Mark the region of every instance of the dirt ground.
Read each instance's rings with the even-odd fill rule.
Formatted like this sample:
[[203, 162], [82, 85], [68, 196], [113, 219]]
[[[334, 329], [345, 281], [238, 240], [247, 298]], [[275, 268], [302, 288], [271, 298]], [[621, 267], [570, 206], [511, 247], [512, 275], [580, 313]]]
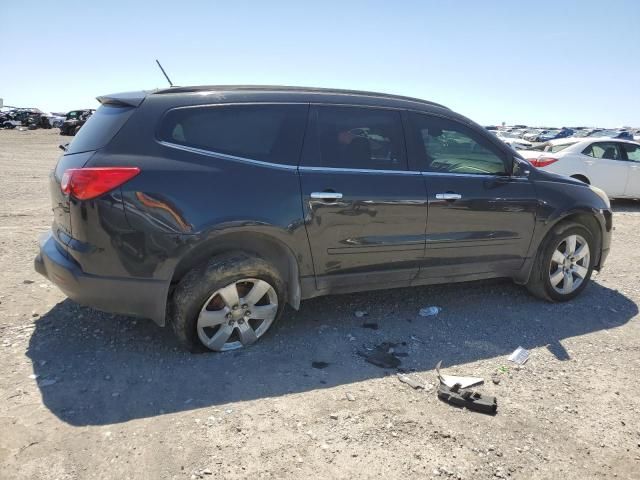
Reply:
[[[535, 299], [509, 281], [502, 281], [413, 288], [305, 300], [299, 312], [290, 310], [272, 333], [246, 351], [198, 355], [183, 353], [169, 331], [144, 320], [111, 315], [78, 306], [32, 269], [39, 236], [51, 223], [47, 177], [60, 153], [56, 146], [67, 139], [55, 131], [0, 131], [0, 479], [70, 479], [321, 478], [586, 479], [640, 479], [640, 324], [638, 315], [640, 260], [640, 202], [615, 202], [613, 247], [606, 267], [579, 299], [567, 304], [551, 305]], [[498, 397], [498, 414], [493, 417], [454, 408], [436, 399], [434, 365], [442, 359], [446, 373], [481, 376], [487, 381], [478, 390]], [[426, 390], [415, 390], [398, 380], [395, 370], [384, 370], [366, 362], [357, 352], [385, 341], [395, 343], [404, 370], [427, 383]], [[530, 360], [520, 368], [506, 359], [518, 345], [531, 350]], [[419, 308], [433, 304], [443, 309], [436, 317], [419, 317]], [[326, 368], [314, 368], [311, 362], [327, 362]], [[378, 329], [362, 328], [363, 323], [377, 323]], [[355, 316], [357, 310], [369, 312], [363, 319]]]

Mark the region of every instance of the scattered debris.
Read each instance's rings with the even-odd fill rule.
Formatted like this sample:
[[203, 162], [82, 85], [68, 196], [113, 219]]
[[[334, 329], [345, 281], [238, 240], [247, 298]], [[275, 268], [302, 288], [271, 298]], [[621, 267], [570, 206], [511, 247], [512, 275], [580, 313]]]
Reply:
[[480, 385], [484, 383], [484, 379], [477, 377], [471, 377], [448, 375], [444, 375], [440, 374], [440, 369], [442, 361], [437, 363], [436, 369], [437, 375], [441, 382], [450, 388], [453, 388], [454, 385], [460, 385], [460, 388], [467, 388]]
[[363, 317], [368, 315], [368, 312], [360, 310], [356, 310], [354, 314], [356, 318], [363, 318]]
[[442, 361], [439, 361], [436, 367], [437, 375], [440, 381], [440, 385], [437, 392], [438, 398], [450, 404], [458, 407], [465, 408], [483, 413], [494, 415], [497, 413], [497, 399], [492, 396], [484, 396], [479, 392], [461, 387], [461, 385], [457, 383], [450, 387], [446, 385], [443, 378], [440, 373]]
[[379, 326], [378, 324], [373, 322], [368, 322], [370, 323], [364, 323], [362, 324], [362, 328], [365, 328], [374, 330], [378, 330]]
[[401, 361], [394, 353], [394, 344], [384, 342], [370, 351], [359, 351], [358, 354], [366, 359], [366, 361], [381, 368], [396, 368], [401, 365]]
[[339, 418], [338, 414], [334, 413], [333, 413], [329, 415], [330, 419], [334, 420], [338, 420]]
[[424, 383], [416, 380], [406, 375], [398, 372], [397, 377], [399, 381], [408, 385], [414, 389], [424, 389], [425, 387]]
[[484, 379], [477, 377], [468, 377], [449, 375], [442, 375], [441, 378], [444, 384], [451, 388], [455, 385], [460, 385], [461, 388], [467, 388], [484, 384]]
[[329, 366], [329, 363], [322, 361], [312, 361], [312, 367], [316, 369], [323, 369]]
[[348, 401], [352, 401], [351, 402], [356, 400], [355, 396], [350, 392], [346, 392], [345, 396]]
[[499, 376], [496, 374], [494, 374], [491, 379], [493, 383], [497, 385], [499, 384], [501, 380]]
[[428, 306], [430, 307], [425, 307], [421, 309], [420, 308], [419, 315], [423, 317], [436, 316], [442, 310], [441, 307], [435, 306]]
[[530, 355], [529, 351], [520, 346], [509, 356], [508, 360], [513, 362], [519, 365], [526, 363]]
[[23, 284], [31, 284], [36, 283], [32, 280], [29, 280], [27, 279], [23, 281]]

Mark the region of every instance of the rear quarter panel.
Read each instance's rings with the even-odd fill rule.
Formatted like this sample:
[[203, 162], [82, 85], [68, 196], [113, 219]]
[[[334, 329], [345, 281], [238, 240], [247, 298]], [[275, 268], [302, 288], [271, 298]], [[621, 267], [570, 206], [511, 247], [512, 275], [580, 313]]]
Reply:
[[[298, 261], [301, 276], [313, 274], [309, 249], [304, 227], [298, 175], [295, 167], [272, 166], [229, 159], [224, 157], [166, 145], [156, 139], [157, 124], [165, 111], [178, 105], [172, 95], [149, 96], [127, 124], [107, 147], [92, 158], [91, 166], [116, 165], [126, 166], [135, 165], [141, 169], [141, 173], [122, 187], [120, 191], [127, 220], [136, 235], [131, 235], [128, 248], [135, 250], [138, 264], [155, 263], [162, 264], [161, 268], [155, 270], [152, 276], [169, 278], [179, 260], [203, 242], [215, 241], [216, 237], [232, 232], [241, 233], [262, 233], [276, 239], [290, 248]], [[189, 106], [195, 103], [194, 98], [187, 98]]]

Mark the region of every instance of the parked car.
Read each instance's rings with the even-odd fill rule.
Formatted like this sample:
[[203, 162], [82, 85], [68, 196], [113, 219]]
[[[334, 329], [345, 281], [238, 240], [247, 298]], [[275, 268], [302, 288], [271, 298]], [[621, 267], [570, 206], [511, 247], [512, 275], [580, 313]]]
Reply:
[[640, 198], [640, 143], [611, 138], [595, 138], [589, 137], [585, 139], [567, 139], [547, 146], [543, 152], [537, 151], [527, 151], [519, 152], [533, 165], [551, 172], [571, 177], [596, 186], [605, 191], [610, 198]]
[[517, 150], [526, 150], [532, 148], [533, 144], [520, 138], [517, 134], [509, 132], [496, 131], [498, 132], [492, 132], [501, 140], [506, 144]]
[[586, 137], [594, 135], [594, 134], [603, 130], [602, 128], [586, 128], [578, 131], [574, 133], [573, 137]]
[[631, 132], [624, 130], [599, 130], [601, 131], [594, 132], [589, 135], [591, 137], [603, 137], [620, 139], [633, 140], [633, 136]]
[[75, 135], [91, 116], [95, 111], [94, 109], [84, 109], [82, 110], [74, 110], [67, 113], [66, 118], [62, 125], [60, 127], [60, 135], [66, 135], [71, 136]]
[[540, 142], [543, 135], [547, 134], [550, 130], [542, 129], [537, 129], [535, 130], [531, 130], [525, 133], [522, 138], [527, 141], [532, 142]]
[[98, 97], [102, 105], [67, 147], [54, 170], [50, 182], [54, 219], [51, 231], [43, 237], [34, 267], [74, 300], [107, 311], [150, 318], [161, 325], [170, 324], [181, 341], [191, 350], [228, 350], [246, 346], [261, 338], [282, 314], [286, 303], [297, 309], [303, 299], [329, 294], [508, 276], [546, 301], [565, 301], [576, 297], [587, 285], [593, 270], [602, 268], [609, 250], [613, 220], [607, 196], [600, 189], [535, 168], [484, 128], [440, 105], [419, 99], [367, 92], [285, 87], [176, 87], [163, 90]]
[[39, 109], [31, 108], [17, 108], [2, 114], [0, 118], [0, 124], [3, 129], [11, 129], [23, 126], [31, 129], [40, 128], [50, 128], [48, 122], [42, 118], [43, 113]]
[[536, 141], [545, 142], [552, 140], [569, 137], [574, 134], [574, 130], [566, 128], [563, 128], [558, 130], [550, 130], [543, 134], [539, 135]]
[[47, 120], [51, 128], [60, 128], [66, 119], [66, 116], [53, 113], [47, 113], [43, 115], [45, 116]]

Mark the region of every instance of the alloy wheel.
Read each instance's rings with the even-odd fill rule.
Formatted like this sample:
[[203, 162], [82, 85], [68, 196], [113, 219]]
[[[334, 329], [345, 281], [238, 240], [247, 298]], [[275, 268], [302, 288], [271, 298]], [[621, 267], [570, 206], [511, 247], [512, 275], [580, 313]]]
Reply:
[[274, 287], [264, 280], [252, 278], [246, 278], [232, 283], [218, 290], [211, 295], [204, 304], [197, 319], [197, 333], [202, 343], [211, 350], [218, 351], [234, 350], [251, 344], [260, 338], [269, 328], [276, 317], [278, 310], [278, 298]]
[[551, 284], [555, 291], [561, 294], [566, 295], [571, 293], [578, 289], [585, 279], [588, 274], [590, 265], [590, 252], [588, 242], [581, 236], [576, 234], [572, 234], [560, 241], [552, 255], [549, 270], [549, 279]]

